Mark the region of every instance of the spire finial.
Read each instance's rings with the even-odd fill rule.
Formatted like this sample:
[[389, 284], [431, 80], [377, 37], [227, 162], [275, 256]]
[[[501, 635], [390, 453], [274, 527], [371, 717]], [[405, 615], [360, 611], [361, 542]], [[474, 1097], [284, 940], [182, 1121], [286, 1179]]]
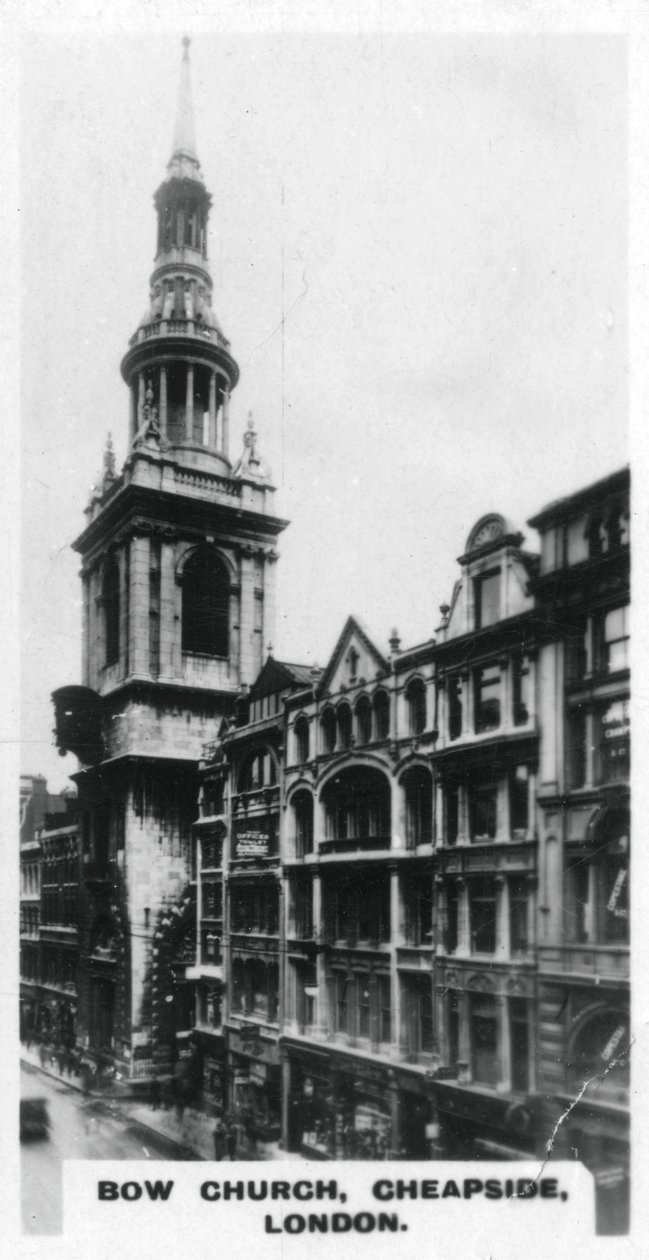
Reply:
[[184, 156], [198, 162], [196, 151], [189, 65], [189, 50], [190, 40], [188, 36], [184, 36], [182, 40], [183, 50], [177, 113], [172, 152], [172, 159], [177, 156]]

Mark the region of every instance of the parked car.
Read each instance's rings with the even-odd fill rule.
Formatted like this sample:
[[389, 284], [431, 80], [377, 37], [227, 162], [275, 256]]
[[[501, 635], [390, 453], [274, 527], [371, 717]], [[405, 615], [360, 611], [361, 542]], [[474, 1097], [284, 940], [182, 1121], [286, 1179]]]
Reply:
[[20, 1141], [36, 1138], [48, 1138], [50, 1125], [49, 1119], [48, 1100], [40, 1095], [20, 1099]]

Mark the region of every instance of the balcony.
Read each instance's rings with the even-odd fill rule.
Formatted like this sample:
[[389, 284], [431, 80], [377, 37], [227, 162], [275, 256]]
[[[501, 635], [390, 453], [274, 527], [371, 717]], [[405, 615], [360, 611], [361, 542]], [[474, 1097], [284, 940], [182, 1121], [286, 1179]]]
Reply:
[[591, 978], [628, 982], [630, 974], [629, 946], [625, 945], [600, 945], [572, 943], [567, 945], [543, 946], [538, 948], [538, 960], [539, 970], [542, 975], [555, 975], [579, 977], [584, 976]]
[[391, 834], [375, 836], [366, 836], [335, 838], [330, 838], [320, 841], [318, 848], [319, 855], [347, 854], [368, 853], [386, 851], [391, 849]]

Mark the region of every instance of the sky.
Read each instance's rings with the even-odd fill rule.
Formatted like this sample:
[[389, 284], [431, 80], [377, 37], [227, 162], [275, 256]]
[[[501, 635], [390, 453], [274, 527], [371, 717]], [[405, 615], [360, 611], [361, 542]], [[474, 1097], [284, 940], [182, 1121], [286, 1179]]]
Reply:
[[[405, 647], [432, 637], [459, 571], [457, 561], [473, 523], [488, 510], [505, 514], [536, 544], [525, 521], [543, 506], [628, 462], [627, 65], [623, 36], [571, 34], [222, 34], [194, 32], [190, 52], [198, 155], [212, 200], [209, 247], [215, 309], [242, 372], [231, 406], [231, 457], [236, 460], [250, 408], [277, 487], [276, 511], [292, 522], [281, 538], [275, 656], [325, 665], [349, 612], [361, 617], [383, 651], [395, 625]], [[84, 526], [83, 510], [110, 430], [120, 467], [126, 453], [129, 399], [118, 366], [147, 303], [156, 232], [152, 198], [171, 153], [183, 29], [153, 33], [31, 33], [22, 50], [21, 123], [22, 771], [47, 775], [51, 790], [59, 790], [77, 763], [53, 749], [51, 690], [80, 680], [80, 560], [70, 545]]]

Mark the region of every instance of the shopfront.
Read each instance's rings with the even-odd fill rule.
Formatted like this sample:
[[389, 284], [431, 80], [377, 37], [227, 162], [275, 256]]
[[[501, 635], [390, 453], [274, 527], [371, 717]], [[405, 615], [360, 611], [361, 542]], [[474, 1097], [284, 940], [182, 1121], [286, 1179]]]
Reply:
[[285, 1131], [287, 1148], [316, 1159], [377, 1160], [389, 1158], [427, 1158], [430, 1151], [428, 1132], [434, 1116], [428, 1081], [423, 1073], [408, 1073], [333, 1050], [299, 1048], [285, 1043], [284, 1050], [288, 1085]]
[[228, 1088], [227, 1111], [249, 1141], [265, 1143], [278, 1141], [281, 1133], [281, 1075], [278, 1049], [276, 1043], [255, 1033], [228, 1029]]

